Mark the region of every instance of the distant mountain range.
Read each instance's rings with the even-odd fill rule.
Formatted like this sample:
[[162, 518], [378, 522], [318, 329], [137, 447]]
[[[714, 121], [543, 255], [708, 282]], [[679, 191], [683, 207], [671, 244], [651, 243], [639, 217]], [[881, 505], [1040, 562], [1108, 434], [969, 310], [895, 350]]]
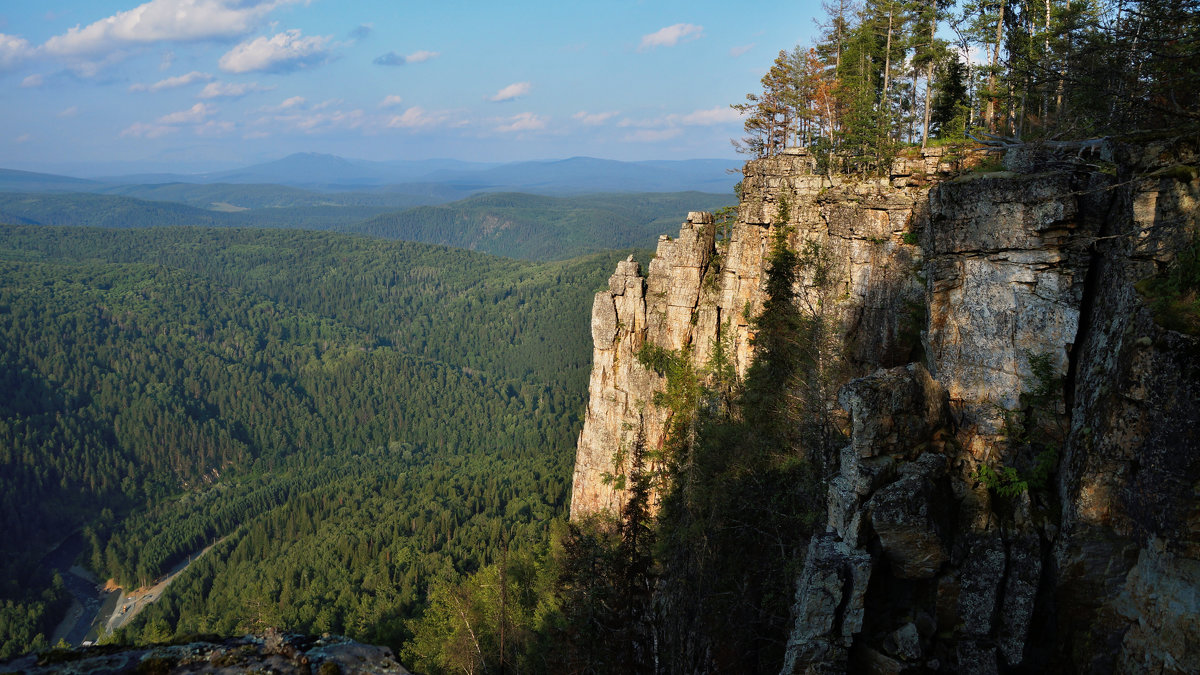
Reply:
[[[400, 160], [384, 162], [347, 159], [333, 155], [314, 153], [297, 153], [279, 160], [232, 170], [199, 174], [158, 173], [107, 176], [93, 179], [95, 184], [114, 185], [181, 183], [194, 184], [273, 184], [327, 191], [385, 190], [413, 194], [428, 193], [430, 184], [443, 186], [442, 193], [455, 192], [454, 199], [482, 191], [517, 191], [544, 194], [574, 194], [604, 192], [676, 192], [680, 191], [729, 192], [736, 180], [740, 163], [734, 160], [712, 159], [626, 162], [585, 157], [543, 161], [530, 161], [500, 164], [468, 162], [455, 160]], [[22, 179], [11, 174], [21, 173], [26, 181], [41, 175], [47, 184], [54, 184], [49, 175], [6, 171], [0, 174], [0, 190], [20, 189], [9, 185]], [[80, 179], [56, 178], [63, 185]]]
[[652, 246], [659, 233], [673, 233], [688, 211], [714, 209], [736, 202], [731, 189], [740, 175], [729, 172], [737, 166], [730, 160], [700, 160], [623, 162], [582, 157], [553, 161], [488, 164], [446, 160], [369, 162], [307, 152], [236, 170], [197, 175], [145, 174], [91, 179], [0, 169], [0, 223], [121, 228], [179, 225], [292, 228], [342, 231], [385, 238], [443, 244], [517, 258], [541, 260], [565, 258], [603, 249]]

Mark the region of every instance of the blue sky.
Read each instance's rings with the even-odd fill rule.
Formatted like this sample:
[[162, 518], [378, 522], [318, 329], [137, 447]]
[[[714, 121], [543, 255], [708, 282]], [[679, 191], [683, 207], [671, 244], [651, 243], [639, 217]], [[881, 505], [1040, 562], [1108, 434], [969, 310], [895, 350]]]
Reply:
[[1, 0], [0, 11], [0, 167], [85, 173], [109, 168], [199, 171], [279, 158], [294, 152], [322, 152], [370, 160], [445, 158], [498, 161], [589, 156], [626, 160], [733, 157], [729, 139], [740, 132], [740, 123], [728, 107], [754, 89], [777, 53], [812, 38], [818, 1], [715, 2], [494, 2], [369, 0], [157, 0], [32, 2]]

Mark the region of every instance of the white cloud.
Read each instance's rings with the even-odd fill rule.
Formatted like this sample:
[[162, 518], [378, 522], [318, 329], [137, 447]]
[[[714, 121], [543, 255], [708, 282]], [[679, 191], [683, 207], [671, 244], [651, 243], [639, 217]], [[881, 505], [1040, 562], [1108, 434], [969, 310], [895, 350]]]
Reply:
[[405, 57], [405, 62], [410, 64], [413, 63], [419, 63], [427, 61], [440, 55], [439, 52], [420, 50]]
[[546, 128], [546, 119], [530, 112], [525, 112], [513, 116], [505, 121], [508, 122], [496, 127], [496, 131], [503, 132], [510, 132], [540, 130]]
[[22, 144], [28, 142], [32, 140], [32, 136], [27, 133], [17, 136], [13, 141], [18, 144]]
[[385, 125], [390, 128], [418, 128], [439, 125], [445, 122], [447, 113], [439, 112], [429, 112], [418, 106], [412, 106], [399, 115], [392, 116]]
[[168, 114], [161, 117], [157, 120], [157, 124], [164, 125], [197, 124], [202, 122], [216, 110], [203, 103], [197, 103], [189, 109]]
[[368, 121], [361, 108], [349, 111], [338, 110], [327, 113], [291, 116], [285, 120], [295, 128], [311, 134], [331, 129], [356, 129], [362, 126]]
[[154, 92], [166, 89], [181, 87], [199, 81], [212, 81], [214, 77], [210, 74], [198, 71], [193, 71], [183, 75], [169, 77], [149, 85], [142, 83], [135, 83], [128, 88], [130, 92], [146, 91], [150, 92]]
[[262, 86], [257, 83], [252, 83], [238, 84], [222, 82], [210, 82], [197, 96], [202, 99], [209, 99], [221, 97], [226, 97], [233, 98], [240, 97], [252, 92], [259, 92], [271, 90], [270, 88]]
[[628, 142], [656, 142], [670, 139], [679, 136], [683, 131], [678, 128], [669, 128], [665, 129], [641, 129], [627, 136], [623, 139]]
[[419, 63], [427, 61], [440, 55], [440, 52], [420, 50], [406, 56], [398, 54], [394, 51], [381, 55], [373, 60], [374, 65], [393, 66], [400, 66], [408, 64]]
[[379, 108], [388, 108], [397, 106], [403, 102], [403, 98], [397, 95], [387, 95], [378, 105]]
[[581, 111], [574, 114], [572, 118], [578, 120], [586, 125], [593, 126], [602, 124], [618, 114], [617, 112], [611, 112], [589, 113], [585, 111]]
[[120, 137], [137, 137], [153, 139], [161, 137], [176, 131], [177, 127], [155, 124], [136, 122], [121, 132]]
[[174, 64], [175, 55], [173, 51], [168, 50], [163, 52], [160, 63], [159, 68], [160, 71], [166, 71]]
[[518, 82], [506, 86], [501, 89], [495, 94], [488, 99], [495, 102], [508, 101], [527, 94], [531, 89], [531, 83], [527, 82]]
[[44, 76], [40, 74], [33, 74], [24, 78], [20, 86], [23, 88], [34, 88], [42, 86], [44, 83]]
[[255, 71], [286, 71], [312, 65], [328, 58], [330, 38], [319, 36], [302, 37], [300, 29], [291, 29], [275, 35], [269, 38], [264, 36], [239, 44], [220, 58], [218, 66], [227, 72], [240, 73]]
[[681, 117], [680, 122], [686, 125], [709, 126], [739, 121], [743, 118], [739, 112], [728, 107], [718, 106], [710, 109], [698, 110]]
[[259, 109], [258, 112], [267, 113], [277, 113], [302, 106], [308, 101], [302, 96], [294, 96], [285, 100], [277, 106], [267, 106]]
[[971, 45], [968, 49], [956, 48], [955, 50], [962, 61], [973, 66], [989, 63], [990, 56], [984, 47], [977, 45]]
[[130, 10], [118, 13], [84, 27], [74, 26], [67, 33], [50, 38], [42, 47], [47, 53], [59, 56], [75, 56], [107, 52], [127, 46], [167, 41], [193, 41], [235, 37], [251, 31], [266, 14], [280, 6], [298, 0], [152, 0]]
[[34, 50], [27, 40], [18, 36], [0, 33], [0, 70], [6, 70], [16, 66], [30, 56]]
[[638, 51], [642, 51], [661, 46], [674, 46], [682, 41], [688, 41], [700, 38], [703, 34], [703, 27], [697, 25], [680, 23], [665, 27], [653, 33], [643, 36]]
[[729, 55], [733, 57], [740, 57], [755, 47], [757, 43], [753, 43], [745, 45], [732, 47], [729, 51]]
[[78, 106], [71, 106], [57, 113], [57, 118], [69, 118], [78, 115], [79, 111]]

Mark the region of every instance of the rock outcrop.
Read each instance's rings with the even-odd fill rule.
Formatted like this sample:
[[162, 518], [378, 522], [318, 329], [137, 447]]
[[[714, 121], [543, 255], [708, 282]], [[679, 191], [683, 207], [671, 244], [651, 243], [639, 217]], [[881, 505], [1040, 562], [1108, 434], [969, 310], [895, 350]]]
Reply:
[[408, 675], [409, 671], [397, 662], [388, 648], [362, 644], [340, 636], [315, 637], [274, 632], [263, 635], [234, 638], [201, 638], [182, 644], [132, 647], [124, 646], [103, 646], [66, 650], [50, 650], [0, 662], [0, 671], [24, 673], [28, 675], [63, 675], [97, 673], [266, 673], [297, 674], [336, 673], [342, 675]]
[[844, 336], [852, 336], [847, 351], [853, 370], [867, 372], [875, 367], [905, 364], [918, 344], [920, 325], [914, 309], [923, 305], [917, 222], [927, 217], [927, 193], [934, 180], [949, 176], [964, 160], [948, 161], [939, 148], [918, 157], [897, 160], [889, 179], [849, 181], [813, 175], [811, 157], [796, 151], [747, 163], [736, 222], [718, 225], [709, 213], [690, 213], [677, 238], [662, 236], [646, 275], [632, 258], [619, 264], [606, 290], [596, 293], [592, 317], [594, 352], [587, 412], [578, 445], [571, 504], [571, 517], [619, 507], [623, 493], [610, 478], [629, 468], [613, 466], [640, 427], [649, 448], [660, 446], [667, 413], [652, 406], [653, 394], [663, 388], [663, 380], [637, 361], [637, 352], [645, 342], [673, 350], [686, 350], [699, 368], [708, 363], [715, 341], [727, 338], [735, 367], [743, 374], [752, 359], [750, 319], [761, 311], [767, 257], [774, 232], [786, 227], [790, 246], [809, 255], [798, 292], [802, 302], [824, 302]]
[[1200, 672], [1200, 380], [1200, 338], [1160, 326], [1135, 285], [1165, 269], [1200, 233], [1200, 136], [1192, 133], [1086, 143], [1078, 148], [1025, 146], [1007, 153], [1005, 171], [962, 173], [935, 152], [897, 162], [888, 178], [854, 183], [813, 174], [808, 156], [798, 151], [747, 163], [737, 220], [726, 235], [705, 214], [691, 214], [677, 240], [664, 239], [645, 279], [634, 261], [623, 262], [594, 308], [595, 366], [575, 477], [572, 516], [619, 507], [623, 494], [599, 478], [626, 470], [612, 462], [639, 427], [649, 444], [661, 444], [667, 414], [651, 403], [664, 382], [636, 361], [642, 343], [684, 351], [702, 368], [716, 340], [727, 340], [740, 373], [753, 357], [751, 321], [764, 300], [765, 259], [774, 233], [782, 231], [804, 262], [794, 294], [798, 303], [825, 307], [837, 330], [846, 383], [838, 396], [849, 438], [829, 470], [826, 531], [813, 538], [799, 579], [784, 672], [1003, 672], [1050, 669], [1060, 672]]

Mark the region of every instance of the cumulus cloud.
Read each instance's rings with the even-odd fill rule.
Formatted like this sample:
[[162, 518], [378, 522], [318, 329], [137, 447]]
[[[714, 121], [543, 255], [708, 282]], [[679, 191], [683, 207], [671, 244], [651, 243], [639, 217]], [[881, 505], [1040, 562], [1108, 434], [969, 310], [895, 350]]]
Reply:
[[687, 125], [708, 126], [722, 124], [741, 120], [742, 116], [739, 112], [728, 107], [718, 106], [710, 109], [698, 110], [683, 116], [679, 119], [681, 123]]
[[78, 106], [71, 106], [57, 113], [57, 118], [64, 118], [62, 119], [73, 117], [77, 115], [79, 111]]
[[215, 109], [203, 103], [197, 103], [187, 110], [179, 111], [162, 116], [157, 120], [157, 124], [164, 125], [197, 124], [205, 121], [208, 116], [215, 112]]
[[129, 87], [129, 92], [137, 92], [141, 91], [154, 92], [166, 89], [176, 88], [200, 81], [210, 81], [214, 79], [211, 74], [198, 71], [193, 71], [182, 75], [170, 77], [148, 85], [143, 83], [135, 83]]
[[419, 63], [427, 61], [440, 55], [440, 53], [433, 51], [419, 50], [405, 57], [405, 63]]
[[574, 114], [572, 118], [579, 121], [585, 125], [594, 126], [602, 124], [618, 114], [616, 111], [610, 112], [589, 113], [585, 111], [581, 111]]
[[220, 58], [218, 64], [221, 69], [228, 72], [239, 73], [255, 71], [287, 71], [309, 66], [324, 61], [329, 55], [329, 38], [320, 36], [303, 37], [299, 29], [291, 29], [268, 38], [264, 36], [241, 43]]
[[680, 42], [690, 41], [702, 37], [703, 26], [681, 23], [665, 27], [653, 33], [644, 35], [641, 40], [639, 51], [643, 51], [661, 46], [674, 46]]
[[399, 115], [392, 116], [385, 124], [390, 128], [406, 128], [410, 129], [440, 125], [446, 121], [447, 115], [443, 112], [429, 112], [418, 106], [412, 106]]
[[356, 129], [363, 126], [368, 120], [361, 109], [347, 111], [337, 110], [326, 113], [321, 113], [291, 116], [281, 119], [296, 129], [311, 134], [333, 129]]
[[530, 112], [525, 112], [513, 116], [504, 121], [507, 122], [496, 127], [496, 131], [503, 132], [510, 132], [540, 130], [546, 128], [546, 119]]
[[64, 34], [51, 37], [42, 47], [48, 54], [59, 56], [81, 56], [113, 51], [127, 46], [169, 41], [194, 41], [235, 37], [249, 32], [270, 12], [279, 6], [292, 3], [298, 0], [152, 0], [127, 11], [120, 12], [83, 27], [75, 26]]
[[351, 40], [360, 40], [369, 37], [373, 31], [373, 24], [361, 24], [350, 32], [349, 36]]
[[389, 95], [382, 99], [378, 105], [379, 108], [387, 108], [394, 107], [403, 102], [403, 98], [397, 95]]
[[440, 55], [440, 52], [420, 50], [408, 55], [401, 55], [391, 51], [376, 58], [372, 61], [375, 65], [390, 66], [400, 66], [408, 64], [419, 63], [427, 61]]
[[289, 98], [282, 102], [281, 107], [285, 109], [288, 108], [303, 104], [307, 100], [303, 97], [299, 96], [295, 96]]
[[202, 99], [209, 99], [222, 97], [235, 98], [243, 96], [249, 93], [256, 92], [269, 91], [271, 88], [262, 86], [257, 83], [246, 83], [240, 84], [221, 82], [210, 82], [197, 96]]
[[217, 109], [204, 103], [197, 103], [190, 108], [161, 116], [152, 123], [136, 122], [121, 132], [120, 136], [154, 139], [179, 131], [180, 128], [190, 126], [198, 135], [222, 135], [232, 131], [234, 127], [232, 123], [209, 119]]
[[750, 43], [752, 44], [732, 47], [729, 51], [730, 56], [735, 57], [740, 57], [755, 47], [757, 43]]
[[506, 86], [501, 89], [495, 94], [488, 99], [495, 102], [507, 101], [517, 98], [526, 94], [531, 90], [531, 82], [518, 82]]
[[21, 87], [24, 88], [34, 88], [42, 86], [44, 83], [44, 76], [40, 74], [34, 74], [28, 76], [22, 80]]
[[6, 70], [14, 67], [33, 54], [33, 48], [27, 40], [18, 36], [0, 33], [0, 70]]

